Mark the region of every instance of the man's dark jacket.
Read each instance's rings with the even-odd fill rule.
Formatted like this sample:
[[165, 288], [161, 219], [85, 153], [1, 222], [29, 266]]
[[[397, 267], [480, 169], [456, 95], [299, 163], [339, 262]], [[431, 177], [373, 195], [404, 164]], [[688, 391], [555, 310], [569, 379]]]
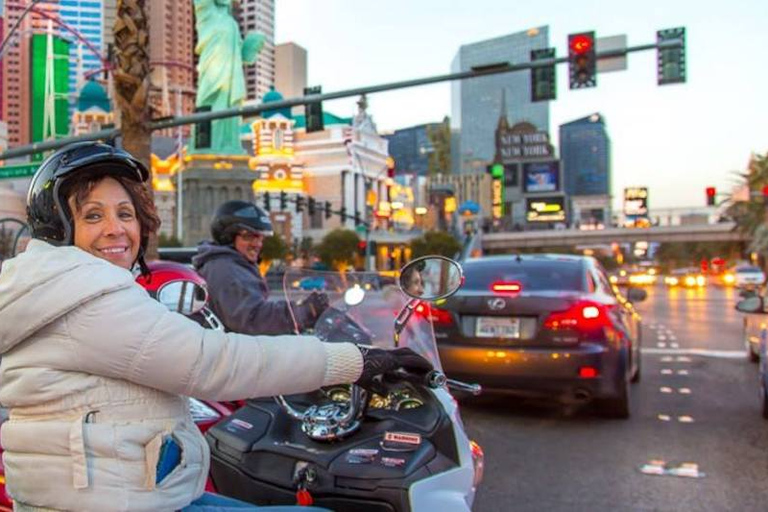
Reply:
[[[257, 265], [250, 262], [232, 247], [203, 242], [199, 247], [197, 255], [193, 257], [192, 262], [195, 268], [207, 282], [210, 299], [209, 305], [222, 322], [228, 331], [246, 334], [259, 334], [274, 335], [295, 333], [294, 324], [286, 300], [269, 301], [269, 288]], [[294, 308], [295, 314], [303, 316], [303, 308]], [[304, 324], [305, 318], [297, 318], [300, 325]]]

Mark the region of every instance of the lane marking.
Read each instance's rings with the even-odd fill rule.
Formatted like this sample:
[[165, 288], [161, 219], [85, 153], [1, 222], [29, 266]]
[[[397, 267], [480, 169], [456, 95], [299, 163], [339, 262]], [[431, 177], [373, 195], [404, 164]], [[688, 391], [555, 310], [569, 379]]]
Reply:
[[671, 369], [662, 369], [660, 373], [663, 375], [671, 375], [673, 374], [673, 370]]
[[680, 423], [694, 423], [695, 420], [690, 416], [686, 415], [682, 416], [680, 416], [679, 415], [678, 420]]
[[680, 345], [677, 343], [670, 343], [670, 347], [676, 349], [676, 348], [680, 348]]
[[662, 362], [673, 362], [673, 358], [670, 356], [663, 356], [665, 357], [661, 357], [660, 360]]
[[658, 342], [657, 345], [660, 348], [666, 348], [667, 346], [667, 344], [663, 342]]
[[668, 387], [661, 387], [660, 390], [660, 392], [666, 394], [670, 394], [673, 392], [672, 388]]
[[671, 421], [671, 417], [670, 415], [660, 414], [657, 416], [660, 421], [664, 421], [667, 422]]
[[668, 338], [666, 336], [662, 335], [658, 335], [658, 339], [661, 341], [664, 341]]
[[679, 388], [678, 391], [680, 394], [689, 395], [692, 393], [691, 389], [689, 388]]
[[690, 357], [684, 356], [679, 356], [675, 358], [676, 363], [677, 362], [684, 362], [688, 363], [692, 362], [692, 359]]
[[742, 359], [746, 357], [745, 351], [741, 350], [715, 350], [691, 348], [683, 348], [671, 349], [661, 348], [645, 347], [640, 349], [643, 354], [651, 354], [660, 355], [664, 354], [681, 355], [693, 355], [716, 358], [729, 359]]
[[687, 370], [679, 370], [678, 369], [677, 374], [681, 376], [685, 376], [689, 375], [689, 371]]

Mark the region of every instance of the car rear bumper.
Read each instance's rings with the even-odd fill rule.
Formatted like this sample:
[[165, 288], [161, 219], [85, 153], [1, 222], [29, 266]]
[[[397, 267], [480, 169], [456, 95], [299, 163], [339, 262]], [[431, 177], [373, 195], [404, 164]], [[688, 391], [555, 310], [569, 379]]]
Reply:
[[[627, 378], [622, 352], [605, 344], [593, 342], [560, 348], [519, 348], [440, 344], [439, 349], [442, 366], [447, 376], [454, 379], [481, 384], [485, 390], [501, 390], [521, 395], [551, 397], [567, 401], [571, 400], [580, 401], [589, 399], [615, 396], [620, 393], [621, 378]], [[594, 368], [598, 372], [596, 377], [580, 377], [580, 370], [586, 367]]]

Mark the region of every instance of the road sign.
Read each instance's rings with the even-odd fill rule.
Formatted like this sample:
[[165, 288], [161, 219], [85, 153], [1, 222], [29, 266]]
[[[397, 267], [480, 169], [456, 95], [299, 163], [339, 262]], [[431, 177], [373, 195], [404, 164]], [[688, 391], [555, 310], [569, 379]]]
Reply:
[[37, 162], [35, 163], [23, 164], [0, 166], [0, 179], [11, 179], [29, 177], [33, 176], [41, 163]]
[[[624, 51], [627, 47], [627, 35], [617, 35], [615, 36], [601, 37], [596, 40], [596, 48], [598, 54], [605, 52], [616, 51]], [[627, 69], [627, 57], [626, 55], [618, 57], [602, 58], [597, 60], [597, 69], [598, 73], [602, 73], [619, 71], [623, 71]]]

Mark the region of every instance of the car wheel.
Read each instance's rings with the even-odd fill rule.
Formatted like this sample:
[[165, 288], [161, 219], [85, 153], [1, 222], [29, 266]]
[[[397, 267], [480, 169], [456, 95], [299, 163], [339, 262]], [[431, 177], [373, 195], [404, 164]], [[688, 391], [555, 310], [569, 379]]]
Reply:
[[768, 390], [766, 390], [766, 385], [765, 381], [761, 377], [761, 391], [760, 391], [762, 403], [762, 415], [764, 419], [768, 419]]
[[621, 372], [621, 381], [618, 386], [620, 391], [617, 396], [608, 398], [600, 399], [597, 404], [600, 415], [607, 418], [618, 419], [626, 419], [630, 417], [630, 405], [629, 394], [630, 396], [629, 382], [625, 372]]
[[632, 383], [636, 383], [640, 382], [641, 378], [641, 365], [642, 357], [639, 351], [638, 352], [637, 363], [635, 372], [632, 376], [631, 381]]

